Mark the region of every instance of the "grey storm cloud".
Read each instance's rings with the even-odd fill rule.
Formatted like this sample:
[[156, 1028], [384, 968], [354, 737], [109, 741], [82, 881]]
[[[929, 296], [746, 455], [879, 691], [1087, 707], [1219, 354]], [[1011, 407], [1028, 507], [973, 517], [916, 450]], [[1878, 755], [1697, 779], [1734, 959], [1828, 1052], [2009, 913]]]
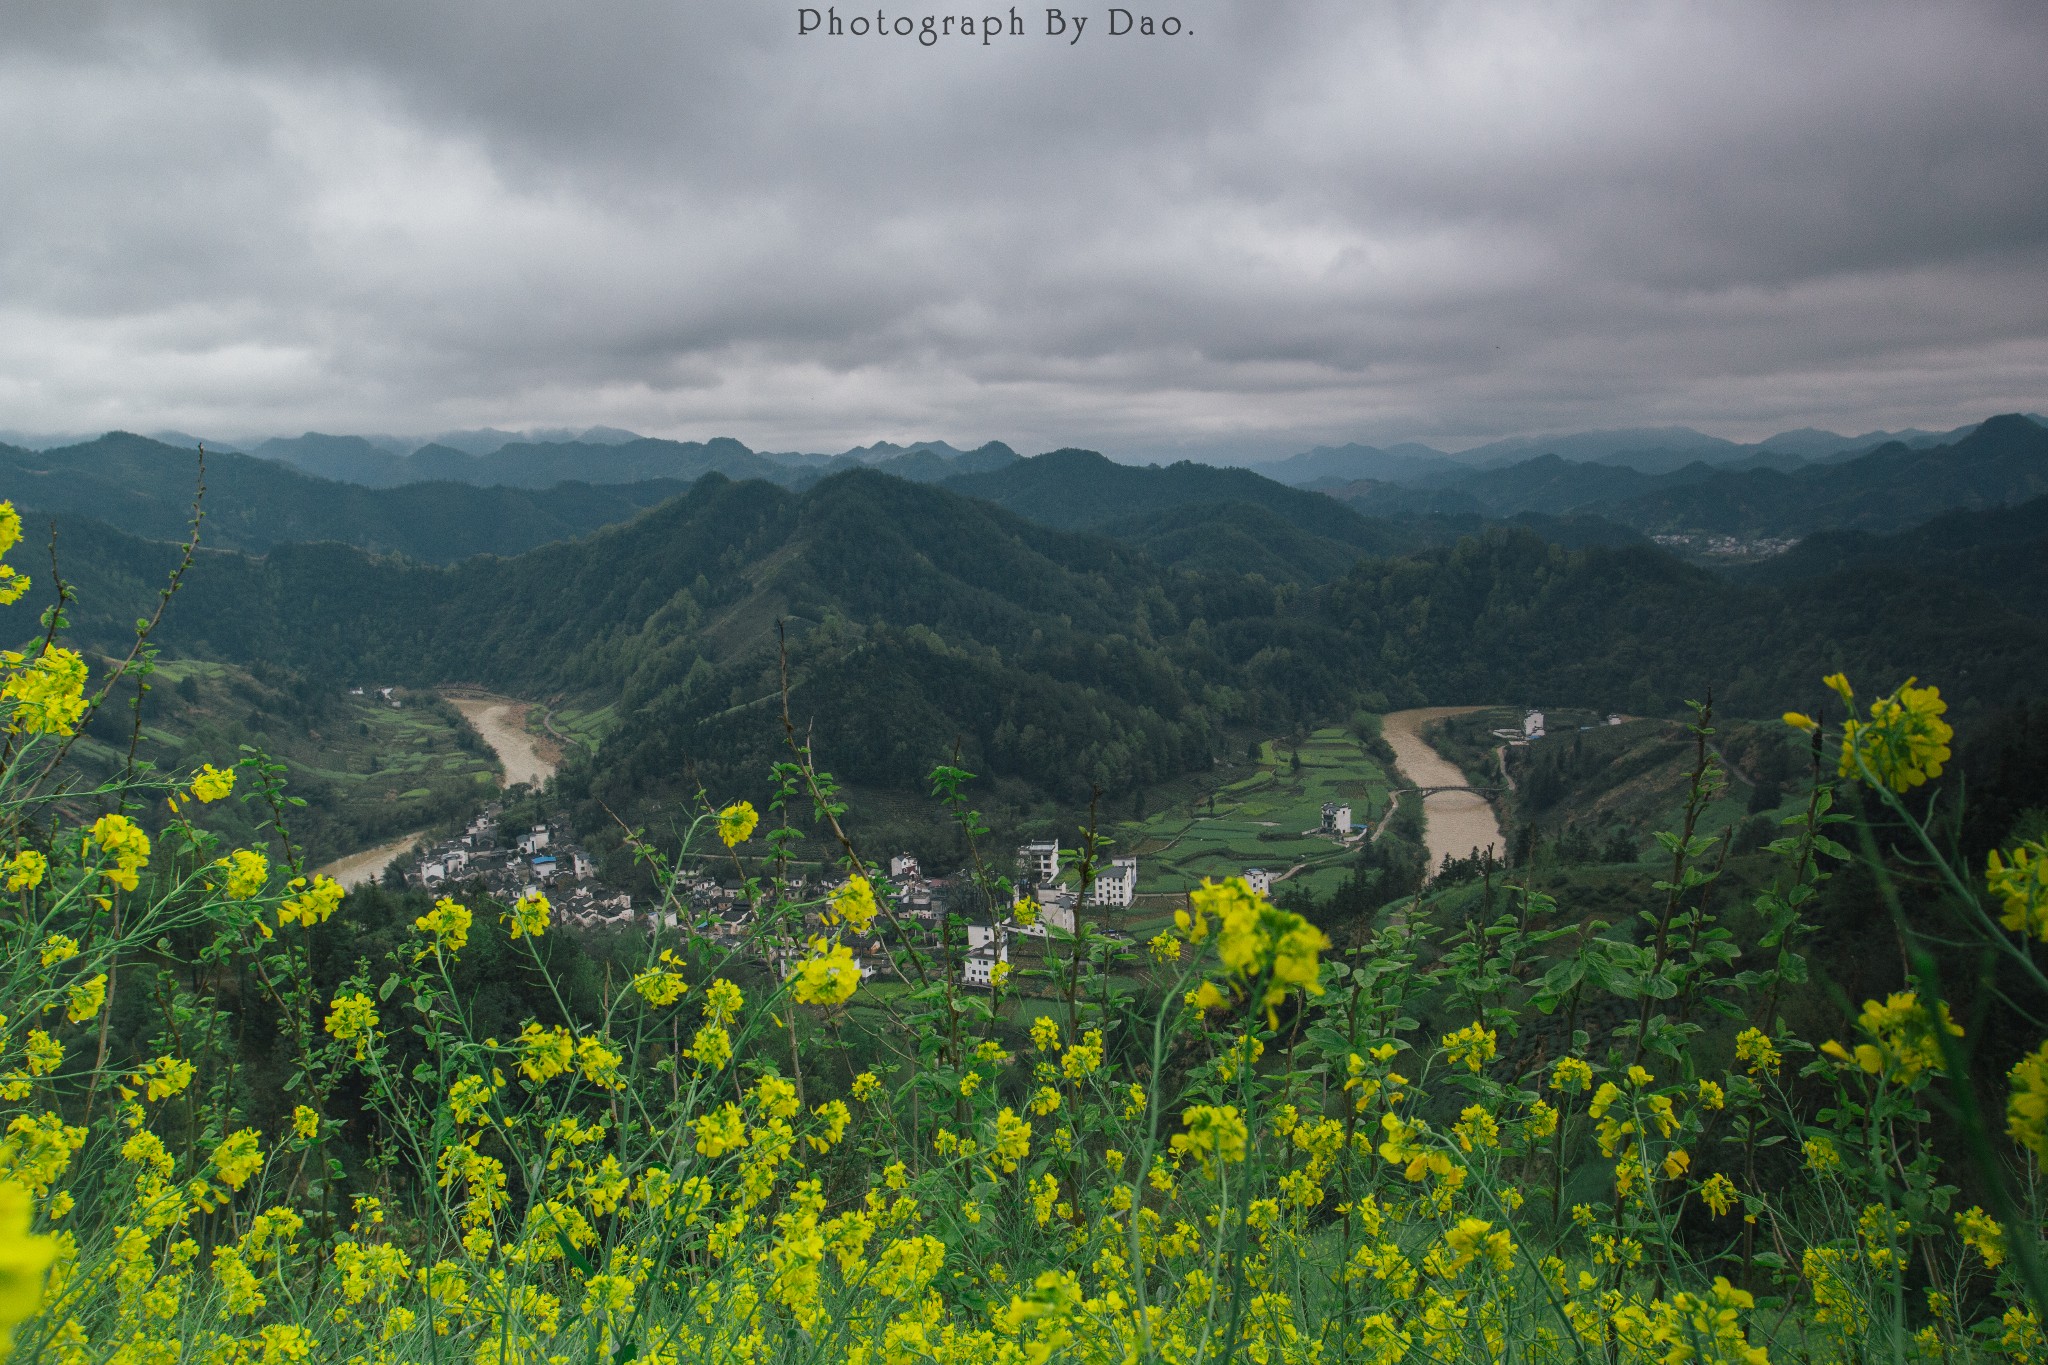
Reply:
[[[1518, 431], [1681, 421], [1752, 438], [1789, 425], [1940, 426], [2041, 403], [2048, 384], [2047, 11], [2036, 5], [1363, 3], [1359, 0], [1191, 0], [1129, 11], [1180, 17], [1180, 37], [1110, 36], [1107, 5], [1059, 6], [1089, 21], [1078, 43], [1045, 36], [1047, 6], [1015, 6], [1026, 36], [940, 41], [798, 33], [799, 6], [765, 0], [288, 4], [265, 0], [78, 3], [0, 9], [0, 414], [12, 428], [177, 427], [220, 434], [608, 423], [664, 434], [829, 449], [879, 437], [1090, 445], [1125, 454], [1277, 454], [1327, 439], [1474, 441]], [[1011, 12], [957, 1], [880, 7], [887, 18]]]

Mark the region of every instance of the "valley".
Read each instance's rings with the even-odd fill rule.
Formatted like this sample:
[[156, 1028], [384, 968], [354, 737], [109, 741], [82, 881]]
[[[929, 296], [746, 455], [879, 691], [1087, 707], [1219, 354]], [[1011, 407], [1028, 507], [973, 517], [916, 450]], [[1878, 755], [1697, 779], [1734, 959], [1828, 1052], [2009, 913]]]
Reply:
[[[1491, 850], [1497, 858], [1508, 852], [1491, 800], [1475, 791], [1439, 791], [1420, 798], [1413, 793], [1402, 793], [1400, 801], [1421, 801], [1429, 865], [1434, 868], [1446, 858], [1467, 858], [1475, 850]], [[1410, 709], [1384, 716], [1382, 732], [1409, 787], [1461, 787], [1481, 780], [1468, 775], [1437, 752], [1428, 739], [1428, 728], [1444, 719], [1481, 710], [1478, 706]]]

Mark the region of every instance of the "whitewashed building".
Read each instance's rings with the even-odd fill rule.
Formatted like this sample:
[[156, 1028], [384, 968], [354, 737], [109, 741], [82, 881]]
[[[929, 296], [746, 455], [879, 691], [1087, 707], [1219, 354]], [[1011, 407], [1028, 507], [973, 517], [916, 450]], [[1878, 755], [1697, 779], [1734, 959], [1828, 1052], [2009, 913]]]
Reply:
[[1137, 879], [1137, 860], [1133, 857], [1113, 860], [1108, 869], [1096, 875], [1089, 899], [1090, 905], [1128, 907], [1133, 903]]
[[1524, 738], [1531, 740], [1545, 736], [1545, 714], [1538, 709], [1531, 709], [1525, 715], [1522, 727]]
[[1253, 867], [1244, 869], [1242, 875], [1244, 880], [1253, 892], [1263, 894], [1269, 893], [1272, 883], [1272, 873], [1264, 868]]
[[1037, 919], [1032, 925], [1019, 927], [1018, 931], [1039, 938], [1049, 937], [1049, 931], [1055, 929], [1071, 935], [1075, 932], [1077, 923], [1076, 909], [1078, 897], [1074, 891], [1062, 889], [1041, 891], [1035, 898], [1040, 907]]
[[1055, 840], [1028, 843], [1018, 848], [1017, 859], [1020, 878], [1037, 883], [1049, 883], [1057, 880], [1060, 872], [1060, 844]]
[[1326, 833], [1349, 834], [1351, 826], [1351, 809], [1348, 804], [1324, 803], [1321, 812], [1322, 822], [1321, 831]]
[[[992, 987], [995, 963], [1009, 961], [1009, 950], [1007, 942], [996, 938], [994, 930], [988, 926], [969, 926], [970, 948], [962, 959], [962, 978], [965, 984]], [[975, 929], [980, 929], [987, 937], [975, 943]]]

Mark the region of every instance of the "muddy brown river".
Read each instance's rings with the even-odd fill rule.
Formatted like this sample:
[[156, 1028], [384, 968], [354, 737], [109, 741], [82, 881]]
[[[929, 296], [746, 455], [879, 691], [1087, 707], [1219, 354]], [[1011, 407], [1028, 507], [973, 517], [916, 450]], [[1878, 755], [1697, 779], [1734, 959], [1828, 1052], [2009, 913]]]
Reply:
[[[1446, 792], [1429, 796], [1424, 800], [1425, 840], [1432, 869], [1447, 856], [1465, 858], [1476, 848], [1492, 847], [1497, 855], [1503, 855], [1507, 848], [1490, 801], [1472, 792]], [[1395, 754], [1406, 784], [1422, 787], [1464, 785], [1470, 780], [1422, 739], [1422, 731], [1438, 719], [1485, 708], [1474, 707], [1418, 708], [1387, 714], [1382, 723], [1385, 738]], [[1412, 795], [1405, 795], [1403, 801], [1417, 799]]]
[[558, 764], [543, 751], [536, 738], [525, 729], [524, 720], [529, 704], [502, 698], [450, 696], [449, 700], [481, 735], [497, 755], [504, 771], [503, 784], [510, 785], [520, 783], [540, 784], [553, 775]]
[[[522, 725], [528, 704], [497, 697], [453, 696], [448, 698], [493, 749], [503, 768], [502, 786], [522, 782], [539, 784], [553, 775], [558, 765]], [[410, 851], [426, 832], [421, 830], [349, 855], [317, 869], [349, 889], [377, 881], [390, 863]]]

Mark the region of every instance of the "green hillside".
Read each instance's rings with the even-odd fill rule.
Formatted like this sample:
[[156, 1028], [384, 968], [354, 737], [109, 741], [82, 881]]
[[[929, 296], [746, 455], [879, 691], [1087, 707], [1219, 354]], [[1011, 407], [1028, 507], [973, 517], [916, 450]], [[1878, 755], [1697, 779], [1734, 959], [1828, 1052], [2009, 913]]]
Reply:
[[[952, 491], [857, 470], [800, 492], [712, 476], [634, 521], [507, 559], [485, 557], [442, 568], [379, 558], [339, 545], [279, 545], [265, 558], [204, 555], [169, 618], [162, 643], [184, 656], [264, 661], [325, 679], [373, 678], [422, 687], [459, 680], [526, 697], [568, 696], [613, 718], [593, 755], [568, 766], [561, 786], [598, 823], [602, 809], [649, 810], [694, 788], [753, 791], [780, 741], [776, 622], [788, 627], [793, 713], [839, 777], [877, 791], [916, 792], [934, 763], [954, 760], [985, 777], [990, 801], [1021, 821], [1065, 819], [1097, 789], [1118, 798], [1199, 773], [1254, 739], [1314, 726], [1356, 710], [1540, 695], [1550, 703], [1667, 716], [1711, 684], [1727, 715], [1767, 716], [1812, 701], [1813, 679], [1838, 666], [1882, 686], [1912, 674], [1939, 678], [1962, 716], [2031, 693], [2048, 658], [2048, 629], [1969, 587], [1859, 571], [1774, 587], [1733, 583], [1646, 548], [1566, 550], [1511, 528], [1390, 557], [1361, 557], [1326, 584], [1276, 580], [1219, 563], [1177, 568], [1101, 535], [1053, 530]], [[79, 631], [109, 648], [124, 638], [170, 560], [168, 547], [101, 531], [94, 552], [67, 570], [80, 580]]]
[[1467, 514], [1499, 518], [1525, 513], [1593, 513], [1645, 532], [1694, 532], [1746, 537], [1782, 537], [1841, 531], [1899, 532], [1949, 508], [1983, 509], [2016, 504], [2048, 493], [2048, 429], [2020, 414], [1992, 417], [1953, 441], [1925, 447], [1893, 441], [1846, 460], [1774, 468], [1767, 464], [1729, 469], [1696, 462], [1658, 473], [1547, 454], [1510, 465], [1449, 478], [1438, 475], [1410, 484], [1368, 479], [1333, 487], [1329, 494], [1368, 516], [1397, 518]]
[[[336, 541], [375, 553], [396, 553], [431, 563], [447, 563], [478, 554], [511, 555], [625, 520], [683, 490], [684, 484], [671, 480], [603, 484], [568, 482], [543, 490], [442, 482], [379, 490], [315, 477], [277, 462], [234, 453], [207, 453], [204, 545], [261, 554], [288, 542]], [[86, 444], [36, 452], [0, 446], [0, 485], [34, 528], [42, 514], [71, 513], [90, 517], [142, 538], [173, 540], [183, 538], [196, 486], [197, 453], [125, 433], [113, 433]]]
[[[258, 747], [286, 765], [287, 792], [307, 803], [290, 811], [290, 829], [309, 866], [466, 814], [496, 791], [498, 761], [452, 707], [429, 692], [398, 692], [395, 706], [368, 687], [360, 697], [327, 676], [298, 674], [258, 660], [247, 666], [184, 658], [161, 662], [144, 701], [139, 736], [128, 692], [104, 708], [76, 745], [80, 770], [102, 779], [124, 769], [132, 737], [137, 759], [162, 771], [189, 772], [206, 762], [225, 767], [241, 758], [241, 745]], [[254, 825], [263, 812], [236, 803], [210, 813], [214, 824], [239, 841], [265, 837]]]

